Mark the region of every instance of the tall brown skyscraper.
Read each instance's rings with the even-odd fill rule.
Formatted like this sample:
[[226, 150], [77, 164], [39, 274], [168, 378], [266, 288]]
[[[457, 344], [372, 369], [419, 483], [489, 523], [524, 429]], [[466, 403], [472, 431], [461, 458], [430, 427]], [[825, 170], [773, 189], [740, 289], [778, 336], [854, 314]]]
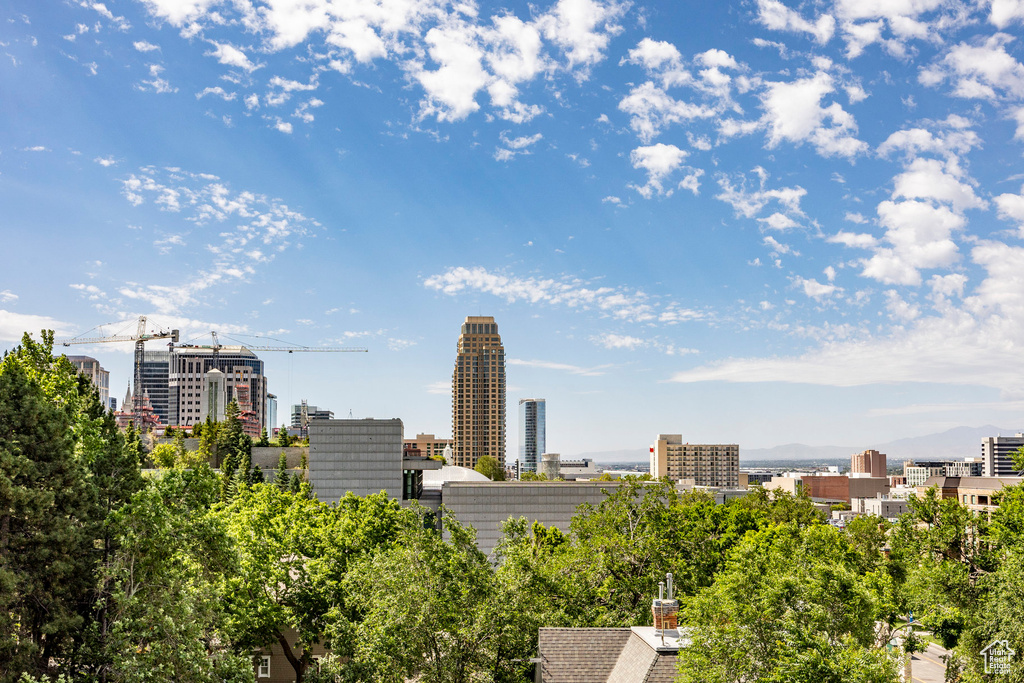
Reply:
[[506, 406], [506, 387], [504, 351], [494, 318], [489, 316], [469, 316], [462, 325], [452, 383], [452, 428], [454, 465], [473, 468], [481, 456], [490, 455], [504, 466], [506, 442], [505, 412]]

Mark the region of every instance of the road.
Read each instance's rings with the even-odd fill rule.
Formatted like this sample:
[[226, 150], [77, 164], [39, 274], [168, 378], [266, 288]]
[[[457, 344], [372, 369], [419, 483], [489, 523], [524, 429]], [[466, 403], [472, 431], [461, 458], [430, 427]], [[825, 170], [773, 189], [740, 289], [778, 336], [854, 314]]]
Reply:
[[935, 644], [929, 643], [926, 651], [917, 653], [912, 656], [912, 683], [945, 683], [945, 658], [950, 652]]

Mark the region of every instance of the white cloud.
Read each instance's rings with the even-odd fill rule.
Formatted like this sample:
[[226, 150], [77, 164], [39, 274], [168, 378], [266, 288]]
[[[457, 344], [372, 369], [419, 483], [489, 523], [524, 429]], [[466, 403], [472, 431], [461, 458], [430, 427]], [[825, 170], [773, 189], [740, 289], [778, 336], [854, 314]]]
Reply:
[[1024, 237], [1024, 189], [1023, 187], [1020, 194], [1005, 193], [997, 196], [994, 200], [998, 208], [998, 214], [1000, 218], [1016, 222], [1020, 236]]
[[[981, 241], [972, 250], [970, 259], [988, 274], [971, 295], [956, 307], [944, 298], [931, 312], [913, 311], [919, 305], [890, 298], [890, 313], [906, 316], [905, 323], [878, 337], [872, 337], [864, 330], [855, 338], [827, 342], [800, 355], [785, 357], [728, 359], [676, 374], [671, 380], [686, 383], [702, 381], [801, 383], [843, 387], [910, 382], [923, 382], [994, 387], [1010, 396], [1019, 395], [1024, 375], [1019, 363], [1019, 349], [1024, 340], [1024, 249], [992, 241]], [[952, 280], [940, 280], [937, 288], [952, 293], [963, 290], [963, 277]]]
[[787, 83], [781, 82], [768, 83], [766, 91], [762, 96], [762, 103], [769, 132], [768, 144], [771, 149], [786, 141], [795, 143], [810, 142], [820, 154], [827, 157], [840, 156], [851, 158], [866, 151], [868, 145], [855, 137], [857, 127], [853, 117], [836, 102], [822, 108], [821, 102], [824, 97], [835, 90], [833, 77], [822, 70], [813, 76]]
[[500, 135], [500, 140], [506, 146], [503, 148], [497, 148], [493, 157], [499, 161], [509, 161], [517, 155], [530, 154], [530, 148], [542, 139], [542, 134], [538, 133], [531, 136], [522, 136], [512, 139], [508, 138], [508, 131], [503, 131]]
[[138, 51], [144, 53], [153, 51], [160, 50], [160, 46], [153, 44], [143, 40], [141, 41], [137, 41], [133, 43], [134, 48]]
[[208, 95], [214, 95], [226, 101], [231, 101], [235, 99], [237, 95], [235, 92], [228, 92], [219, 86], [214, 87], [208, 87], [195, 94], [197, 99], [201, 99]]
[[142, 80], [136, 87], [140, 90], [144, 91], [148, 89], [160, 94], [177, 92], [177, 88], [172, 86], [166, 79], [161, 76], [164, 70], [163, 66], [156, 64], [149, 64], [150, 80]]
[[665, 191], [663, 187], [663, 181], [680, 166], [689, 153], [673, 145], [658, 143], [651, 146], [639, 147], [631, 151], [630, 158], [633, 168], [646, 170], [648, 177], [648, 182], [643, 186], [633, 186], [644, 198], [649, 198], [654, 194], [660, 194], [672, 195], [672, 190]]
[[840, 231], [834, 235], [830, 236], [825, 240], [828, 242], [842, 244], [847, 247], [864, 248], [872, 248], [877, 245], [877, 240], [873, 235]]
[[95, 157], [94, 162], [102, 166], [107, 167], [113, 166], [117, 164], [117, 160], [112, 156], [109, 155], [105, 157]]
[[19, 342], [25, 332], [29, 332], [38, 338], [39, 332], [44, 329], [54, 330], [57, 336], [66, 336], [73, 327], [70, 323], [63, 322], [47, 316], [28, 314], [22, 314], [0, 309], [0, 341]]
[[456, 267], [424, 279], [424, 287], [452, 296], [466, 292], [480, 292], [499, 297], [510, 304], [520, 302], [558, 306], [597, 312], [600, 316], [634, 322], [672, 322], [703, 318], [703, 313], [682, 308], [673, 302], [661, 304], [642, 291], [608, 287], [593, 287], [576, 278], [522, 278], [491, 272], [481, 267]]
[[558, 0], [554, 8], [540, 17], [537, 23], [544, 35], [563, 50], [569, 70], [576, 72], [580, 78], [586, 77], [591, 67], [602, 61], [611, 37], [621, 32], [623, 28], [616, 23], [630, 5], [624, 2], [589, 0]]
[[[172, 284], [157, 284], [126, 282], [116, 292], [125, 299], [143, 301], [163, 315], [175, 314], [198, 303], [205, 297], [223, 287], [246, 281], [299, 238], [312, 234], [319, 224], [276, 200], [249, 191], [233, 192], [215, 176], [176, 169], [158, 169], [146, 167], [122, 180], [122, 194], [135, 207], [150, 201], [175, 215], [174, 220], [190, 225], [190, 243], [201, 245], [194, 250], [194, 275]], [[184, 244], [181, 235], [170, 235], [154, 244], [158, 250]], [[205, 265], [199, 255], [210, 260]]]
[[802, 289], [805, 295], [816, 300], [821, 301], [830, 297], [839, 289], [836, 285], [821, 283], [815, 280], [796, 276], [793, 280], [794, 285]]
[[428, 394], [439, 395], [450, 395], [452, 386], [450, 378], [449, 380], [440, 380], [432, 383], [426, 386], [426, 391]]
[[633, 350], [648, 344], [645, 340], [633, 336], [610, 333], [604, 333], [590, 337], [592, 342], [606, 349], [620, 349]]
[[855, 212], [846, 212], [844, 216], [844, 220], [857, 224], [865, 224], [869, 222], [862, 214]]
[[884, 238], [892, 247], [877, 248], [875, 255], [866, 261], [862, 275], [876, 279], [886, 284], [919, 285], [921, 281], [920, 269], [947, 267], [959, 259], [958, 249], [951, 235], [962, 228], [966, 222], [963, 218], [946, 207], [938, 207], [919, 201], [884, 201], [878, 205], [879, 223], [887, 230]]
[[5, 303], [15, 301], [20, 297], [7, 289], [3, 289], [5, 290], [0, 290], [0, 303]]
[[906, 170], [895, 178], [894, 198], [902, 197], [909, 199], [929, 199], [950, 204], [954, 211], [960, 212], [970, 208], [986, 208], [988, 203], [978, 198], [969, 184], [962, 182], [963, 172], [954, 161], [943, 163], [937, 160], [920, 158], [913, 160]]
[[759, 22], [768, 29], [795, 32], [808, 33], [820, 44], [826, 44], [833, 35], [835, 28], [835, 18], [828, 14], [824, 14], [818, 17], [816, 21], [812, 22], [804, 18], [796, 12], [777, 0], [757, 0]]
[[1024, 65], [1018, 62], [1005, 49], [1016, 38], [1004, 33], [998, 33], [972, 45], [961, 43], [951, 48], [941, 61], [922, 69], [919, 75], [919, 81], [926, 86], [935, 86], [949, 79], [953, 84], [953, 95], [964, 98], [995, 100], [1002, 96], [1024, 97]]
[[757, 167], [752, 171], [758, 177], [758, 186], [756, 190], [747, 190], [747, 178], [742, 176], [740, 184], [736, 185], [726, 175], [719, 175], [717, 181], [722, 191], [715, 198], [731, 205], [737, 215], [752, 219], [773, 201], [782, 209], [782, 213], [802, 216], [803, 212], [799, 204], [807, 191], [799, 186], [774, 189], [765, 189], [769, 175], [763, 168]]
[[605, 370], [612, 366], [604, 365], [589, 368], [563, 363], [538, 360], [530, 360], [511, 358], [506, 361], [508, 365], [514, 366], [527, 367], [566, 372], [576, 375], [587, 376], [599, 376], [605, 374]]
[[1024, 21], [1024, 0], [991, 0], [991, 4], [989, 21], [998, 28], [1002, 29], [1012, 23]]
[[205, 53], [209, 57], [214, 57], [223, 65], [227, 67], [236, 67], [251, 73], [261, 67], [249, 60], [247, 54], [235, 46], [225, 43], [218, 43], [214, 41], [209, 41], [213, 47], [213, 51]]
[[39, 145], [35, 145], [37, 146], [26, 147], [22, 149], [22, 151], [31, 152], [48, 152], [51, 150], [45, 146]]

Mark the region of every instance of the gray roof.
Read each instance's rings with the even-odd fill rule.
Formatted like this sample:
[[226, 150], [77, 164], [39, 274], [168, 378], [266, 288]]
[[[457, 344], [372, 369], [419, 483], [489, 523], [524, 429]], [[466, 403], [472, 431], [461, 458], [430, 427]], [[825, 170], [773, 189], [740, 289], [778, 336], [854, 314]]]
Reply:
[[541, 679], [543, 683], [606, 683], [624, 647], [631, 636], [630, 628], [540, 628], [538, 647], [541, 660]]
[[628, 628], [540, 628], [539, 633], [539, 651], [541, 659], [541, 683], [671, 683], [675, 678], [678, 647], [689, 642], [686, 638], [671, 638], [662, 643], [651, 627]]

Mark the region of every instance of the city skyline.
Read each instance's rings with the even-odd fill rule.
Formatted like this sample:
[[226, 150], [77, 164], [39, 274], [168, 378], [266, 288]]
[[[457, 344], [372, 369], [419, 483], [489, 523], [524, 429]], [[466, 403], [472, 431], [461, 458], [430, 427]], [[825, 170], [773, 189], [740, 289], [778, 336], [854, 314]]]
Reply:
[[[345, 14], [328, 3], [119, 0], [51, 5], [15, 0], [0, 10], [0, 73], [6, 96], [0, 111], [0, 191], [8, 249], [0, 259], [0, 348], [44, 327], [66, 337], [143, 315], [196, 344], [213, 329], [230, 343], [365, 346], [370, 354], [260, 354], [271, 391], [285, 407], [305, 399], [344, 415], [402, 419], [409, 433], [444, 433], [450, 423], [451, 331], [468, 315], [495, 316], [507, 349], [508, 401], [542, 395], [559, 408], [547, 431], [548, 449], [563, 454], [645, 447], [657, 433], [683, 431], [684, 440], [759, 448], [793, 442], [868, 446], [963, 425], [1020, 424], [1024, 408], [1016, 351], [1024, 341], [1024, 176], [1019, 172], [1024, 141], [1024, 6], [1014, 2], [870, 4], [838, 0], [811, 5], [767, 0], [705, 4], [571, 0], [529, 3], [350, 3]], [[131, 344], [58, 349], [99, 359], [119, 400], [131, 373]], [[519, 436], [509, 435], [505, 459], [514, 461]]]

